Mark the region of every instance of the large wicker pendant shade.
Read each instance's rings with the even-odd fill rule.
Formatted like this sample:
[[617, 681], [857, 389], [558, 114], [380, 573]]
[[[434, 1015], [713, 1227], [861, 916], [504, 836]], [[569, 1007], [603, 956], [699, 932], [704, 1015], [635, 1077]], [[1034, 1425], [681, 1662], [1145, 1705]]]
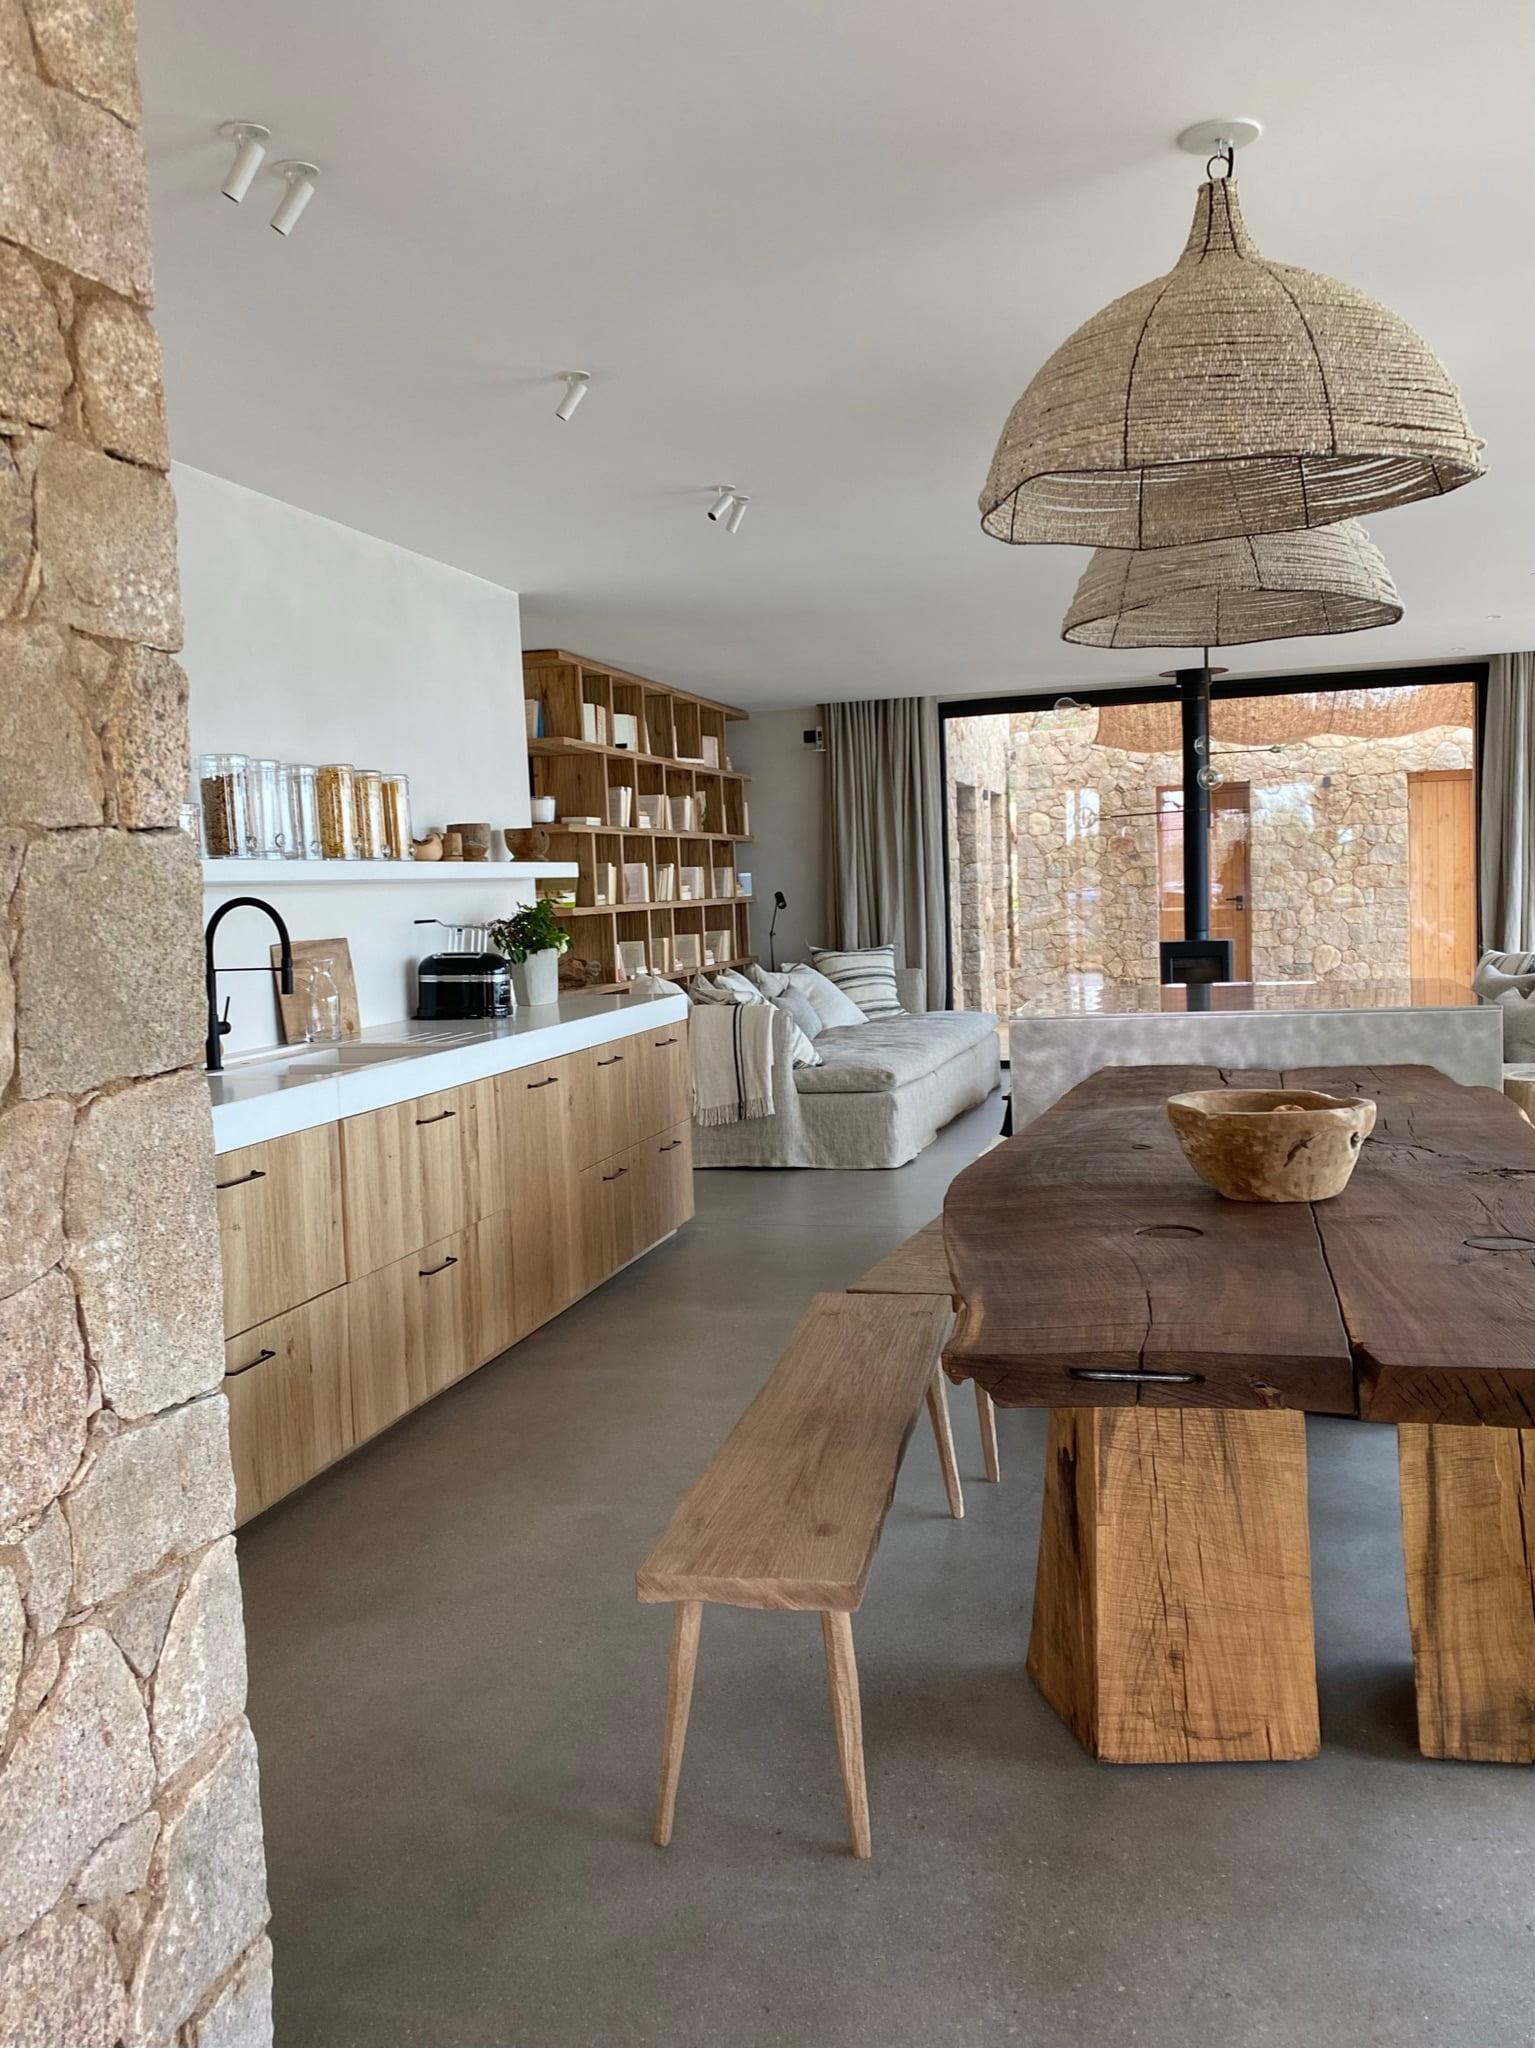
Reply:
[[1404, 322], [1362, 292], [1326, 277], [1261, 258], [1244, 231], [1232, 178], [1202, 184], [1187, 245], [1173, 271], [1113, 302], [1076, 331], [1038, 371], [1007, 420], [980, 502], [985, 531], [1008, 543], [1057, 542], [1134, 550], [1321, 527], [1455, 489], [1482, 474], [1481, 443], [1471, 432], [1456, 389], [1434, 353]]
[[1064, 640], [1104, 648], [1200, 648], [1357, 631], [1397, 623], [1403, 611], [1385, 561], [1362, 527], [1352, 521], [1321, 529], [1142, 551], [1098, 549], [1092, 555], [1062, 626]]

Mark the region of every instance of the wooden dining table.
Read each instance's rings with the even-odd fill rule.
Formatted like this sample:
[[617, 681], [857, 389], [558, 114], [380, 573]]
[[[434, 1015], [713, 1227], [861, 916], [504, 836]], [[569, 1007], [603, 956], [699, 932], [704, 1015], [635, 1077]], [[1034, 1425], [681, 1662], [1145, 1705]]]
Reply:
[[[1307, 1513], [1305, 1416], [1310, 1412], [1396, 1426], [1407, 1594], [1421, 1749], [1429, 1756], [1535, 1762], [1535, 1129], [1508, 1098], [1417, 1065], [1266, 1071], [1150, 1066], [1102, 1069], [954, 1180], [944, 1206], [944, 1234], [958, 1313], [944, 1368], [987, 1389], [997, 1405], [1048, 1408], [1047, 1460], [1028, 1669], [1041, 1691], [1095, 1756], [1129, 1762], [1305, 1758], [1319, 1748]], [[1374, 1099], [1378, 1121], [1344, 1193], [1312, 1204], [1237, 1203], [1213, 1193], [1188, 1167], [1165, 1113], [1169, 1094], [1218, 1086], [1299, 1087]]]

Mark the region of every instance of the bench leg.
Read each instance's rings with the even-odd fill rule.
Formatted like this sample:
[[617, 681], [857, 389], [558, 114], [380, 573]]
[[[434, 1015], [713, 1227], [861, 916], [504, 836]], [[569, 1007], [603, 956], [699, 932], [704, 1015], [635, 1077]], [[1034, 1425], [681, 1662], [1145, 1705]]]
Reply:
[[935, 1364], [925, 1397], [940, 1462], [950, 1514], [955, 1520], [963, 1517], [964, 1507], [947, 1401], [947, 1388], [941, 1366]]
[[1507, 1763], [1535, 1763], [1535, 1430], [1433, 1424], [1397, 1425], [1408, 1608], [1414, 1663], [1420, 1750], [1427, 1756]]
[[653, 1839], [657, 1846], [668, 1846], [672, 1836], [677, 1790], [689, 1715], [702, 1610], [701, 1601], [680, 1601], [675, 1604], [669, 1669], [661, 1771]]
[[860, 1699], [850, 1616], [847, 1612], [822, 1612], [821, 1617], [832, 1708], [853, 1856], [867, 1859], [871, 1854], [871, 1832], [864, 1763]]
[[975, 1391], [986, 1481], [999, 1482], [1000, 1472], [995, 1406], [987, 1390], [976, 1381]]
[[1128, 1763], [1301, 1759], [1317, 1754], [1319, 1739], [1306, 1510], [1305, 1423], [1300, 1413], [1135, 1407], [1052, 1410], [1028, 1671], [1036, 1685], [1089, 1751], [1103, 1760]]

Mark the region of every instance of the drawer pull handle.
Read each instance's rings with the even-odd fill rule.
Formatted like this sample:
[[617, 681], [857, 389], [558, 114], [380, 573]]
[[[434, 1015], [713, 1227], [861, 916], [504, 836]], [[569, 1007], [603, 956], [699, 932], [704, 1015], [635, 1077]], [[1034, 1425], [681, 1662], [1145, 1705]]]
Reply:
[[679, 1041], [674, 1037], [669, 1037], [652, 1043], [658, 1050], [676, 1045]]
[[1076, 1380], [1097, 1383], [1113, 1383], [1198, 1385], [1204, 1383], [1204, 1375], [1197, 1373], [1159, 1372], [1140, 1370], [1069, 1368], [1069, 1377]]
[[215, 1183], [217, 1191], [225, 1191], [263, 1179], [268, 1176], [264, 1170], [254, 1169], [249, 1172], [232, 1180]]
[[415, 1122], [418, 1127], [430, 1125], [456, 1117], [457, 1111], [448, 1109], [427, 1118], [416, 1117]]
[[273, 1348], [263, 1348], [254, 1358], [248, 1361], [246, 1365], [235, 1368], [230, 1376], [250, 1370], [262, 1363], [275, 1358], [277, 1354]]
[[439, 1266], [429, 1269], [418, 1269], [418, 1277], [432, 1277], [453, 1266], [459, 1262], [457, 1256], [448, 1256]]
[[682, 1140], [674, 1140], [659, 1147], [659, 1151], [664, 1154], [682, 1147]]
[[604, 1174], [602, 1178], [604, 1182], [612, 1182], [624, 1176], [628, 1173], [629, 1169], [626, 1167], [619, 1169], [612, 1174]]
[[603, 1068], [622, 1063], [624, 1056], [617, 1055], [605, 1060], [599, 1060], [595, 1063], [599, 1068]]
[[536, 1083], [525, 1084], [526, 1089], [530, 1092], [558, 1084], [559, 1076], [547, 1078]]

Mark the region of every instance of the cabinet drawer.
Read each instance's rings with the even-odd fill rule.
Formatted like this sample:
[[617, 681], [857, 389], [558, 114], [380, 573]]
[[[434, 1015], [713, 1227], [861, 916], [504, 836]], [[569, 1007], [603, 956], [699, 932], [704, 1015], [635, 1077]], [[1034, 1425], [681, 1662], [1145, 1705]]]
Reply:
[[345, 1202], [345, 1249], [347, 1273], [356, 1280], [466, 1227], [477, 1207], [471, 1184], [476, 1155], [471, 1089], [454, 1089], [344, 1120], [339, 1127]]
[[686, 1022], [651, 1029], [632, 1040], [636, 1057], [634, 1068], [634, 1123], [630, 1136], [634, 1142], [672, 1131], [676, 1125], [691, 1118], [691, 1079]]
[[329, 1125], [222, 1154], [215, 1159], [215, 1181], [224, 1277], [225, 1334], [233, 1336], [340, 1285], [344, 1279], [341, 1182], [336, 1126]]
[[351, 1283], [349, 1325], [350, 1380], [355, 1438], [360, 1443], [462, 1376], [474, 1364], [473, 1259], [470, 1235], [459, 1232]]
[[348, 1289], [341, 1287], [227, 1342], [224, 1388], [229, 1403], [231, 1449], [237, 1496], [236, 1521], [241, 1524], [350, 1450], [354, 1443], [348, 1369]]
[[674, 1231], [694, 1216], [694, 1201], [691, 1141], [692, 1126], [690, 1117], [648, 1141], [644, 1147], [648, 1219], [655, 1233], [647, 1241], [652, 1243]]
[[606, 1160], [632, 1143], [636, 1133], [639, 1058], [636, 1040], [629, 1038], [592, 1048], [577, 1056], [583, 1065], [579, 1084], [580, 1162], [584, 1167]]

